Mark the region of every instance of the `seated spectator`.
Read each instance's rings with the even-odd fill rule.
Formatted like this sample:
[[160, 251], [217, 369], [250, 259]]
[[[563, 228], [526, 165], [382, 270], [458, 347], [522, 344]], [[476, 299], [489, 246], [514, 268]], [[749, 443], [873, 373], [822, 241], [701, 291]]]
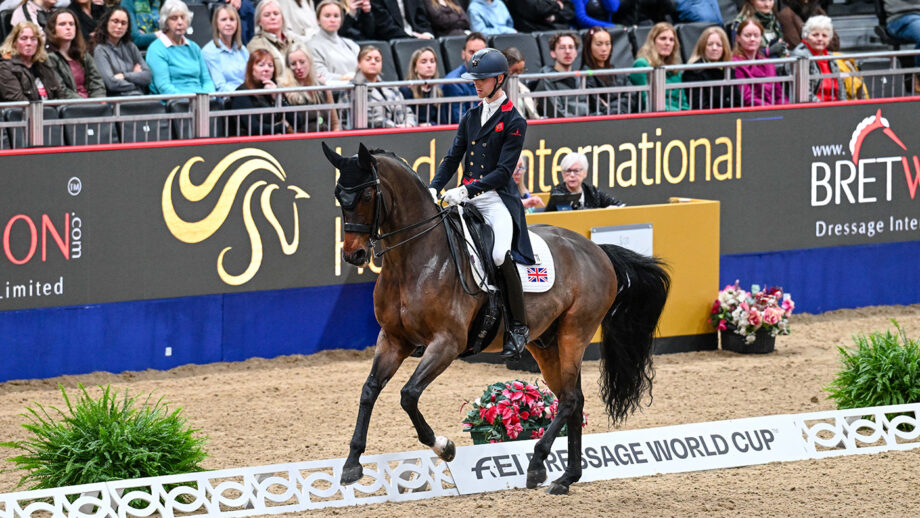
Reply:
[[471, 27], [473, 31], [479, 32], [485, 35], [492, 35], [510, 33], [517, 33], [510, 13], [502, 0], [471, 0], [468, 9], [468, 13], [471, 20]]
[[[761, 49], [762, 41], [762, 28], [759, 22], [753, 19], [748, 19], [741, 22], [738, 28], [738, 35], [733, 52], [733, 61], [741, 61], [763, 59], [768, 59]], [[745, 84], [740, 85], [741, 97], [741, 106], [757, 106], [786, 104], [786, 100], [782, 84], [777, 82]], [[777, 77], [776, 67], [771, 63], [739, 66], [734, 68], [734, 75], [736, 79], [742, 79], [772, 77]]]
[[259, 48], [269, 51], [275, 60], [275, 68], [281, 78], [286, 70], [284, 57], [289, 46], [294, 42], [295, 38], [285, 30], [285, 21], [278, 0], [263, 0], [258, 3], [255, 12], [255, 20], [256, 26], [254, 36], [246, 46], [250, 53]]
[[[637, 53], [637, 58], [633, 63], [633, 68], [648, 67], [659, 67], [665, 65], [673, 65], [681, 63], [679, 42], [676, 37], [676, 31], [670, 23], [660, 22], [653, 26], [645, 42]], [[688, 103], [683, 89], [673, 89], [666, 92], [666, 111], [675, 111], [688, 109]], [[646, 73], [635, 73], [628, 76], [629, 81], [635, 85], [648, 85], [648, 77]], [[677, 71], [668, 71], [665, 82], [672, 84], [682, 83], [682, 74]], [[647, 102], [645, 92], [642, 93], [643, 105]]]
[[91, 54], [87, 52], [84, 40], [74, 13], [67, 9], [58, 9], [52, 13], [47, 22], [45, 30], [49, 58], [48, 63], [54, 71], [65, 92], [65, 98], [106, 97], [106, 92], [104, 83]]
[[159, 22], [160, 30], [155, 41], [147, 48], [146, 61], [152, 72], [151, 94], [202, 93], [214, 92], [215, 88], [200, 48], [197, 43], [185, 37], [192, 15], [185, 3], [180, 0], [165, 0], [160, 11]]
[[[585, 34], [582, 55], [582, 70], [601, 70], [614, 68], [610, 61], [612, 51], [612, 39], [610, 33], [603, 27], [597, 26], [589, 29]], [[610, 93], [599, 93], [589, 96], [590, 113], [596, 115], [626, 113], [630, 112], [629, 99], [625, 96], [613, 99]], [[586, 78], [586, 88], [605, 88], [625, 85], [625, 78], [621, 75], [605, 75], [589, 74]]]
[[342, 24], [339, 30], [339, 35], [354, 41], [373, 39], [376, 31], [374, 18], [370, 0], [343, 0], [343, 7], [345, 12]]
[[305, 43], [311, 40], [319, 31], [319, 27], [316, 15], [317, 11], [312, 0], [276, 0], [280, 8], [284, 23], [284, 32]]
[[507, 0], [505, 3], [514, 21], [514, 26], [517, 31], [528, 33], [542, 31], [569, 30], [576, 20], [576, 8], [573, 4], [573, 0]]
[[[288, 105], [287, 99], [283, 95], [267, 92], [278, 87], [278, 77], [275, 72], [273, 57], [266, 49], [256, 49], [248, 58], [243, 82], [237, 87], [236, 91], [261, 90], [267, 93], [251, 93], [250, 95], [234, 96], [230, 98], [231, 109], [238, 110], [245, 110], [261, 108], [265, 109]], [[292, 133], [297, 125], [296, 112], [270, 112], [266, 111], [261, 113], [237, 116], [238, 128], [235, 132], [238, 136], [269, 135]], [[304, 123], [300, 122], [301, 128]]]
[[152, 74], [140, 51], [131, 39], [130, 17], [126, 9], [117, 5], [108, 10], [101, 18], [94, 36], [95, 44], [93, 52], [94, 60], [106, 87], [107, 95], [112, 96], [145, 95], [152, 78]]
[[[656, 23], [676, 19], [675, 6], [675, 0], [620, 0], [619, 7], [613, 15], [613, 23], [625, 26], [645, 24], [649, 21]], [[597, 3], [589, 2], [585, 9], [589, 15], [596, 18], [603, 18], [603, 11]]]
[[229, 3], [223, 3], [214, 9], [212, 17], [212, 39], [201, 50], [217, 92], [224, 92], [235, 91], [240, 84], [244, 82], [249, 53], [248, 49], [242, 44], [242, 29], [239, 15], [235, 8]]
[[133, 42], [137, 45], [139, 49], [146, 49], [156, 38], [156, 33], [159, 27], [158, 14], [161, 7], [161, 0], [120, 0], [120, 6], [126, 9], [131, 20], [131, 37]]
[[[437, 63], [437, 54], [432, 47], [423, 47], [415, 51], [411, 56], [406, 76], [407, 80], [427, 80], [436, 79], [438, 70]], [[448, 104], [441, 102], [422, 104], [413, 104], [412, 108], [415, 112], [418, 125], [423, 126], [445, 124], [447, 120]], [[437, 99], [443, 97], [439, 87], [435, 85], [413, 85], [400, 87], [400, 92], [405, 99]]]
[[731, 36], [736, 45], [741, 22], [745, 20], [753, 19], [757, 21], [763, 29], [762, 41], [761, 45], [766, 56], [773, 57], [785, 57], [788, 53], [787, 45], [782, 38], [783, 34], [774, 9], [776, 0], [745, 0], [742, 9], [733, 21], [731, 27]]
[[528, 171], [529, 167], [529, 160], [528, 155], [522, 154], [519, 158], [517, 165], [512, 175], [518, 190], [523, 205], [527, 212], [531, 213], [535, 211], [534, 209], [545, 207], [545, 204], [540, 197], [532, 195], [524, 184], [523, 179], [524, 173]]
[[597, 26], [607, 28], [614, 26], [613, 17], [616, 12], [620, 9], [620, 0], [573, 0], [574, 5], [575, 23], [577, 28], [584, 29]]
[[66, 7], [73, 12], [81, 29], [84, 42], [89, 42], [93, 41], [92, 37], [100, 19], [101, 19], [106, 10], [106, 6], [104, 0], [74, 0]]
[[[569, 72], [573, 70], [573, 64], [578, 54], [579, 41], [575, 33], [565, 32], [554, 34], [549, 41], [550, 55], [554, 61], [553, 65], [545, 65], [540, 72], [547, 74], [557, 72]], [[591, 114], [587, 96], [569, 95], [556, 95], [558, 96], [542, 97], [536, 99], [538, 109], [543, 116], [549, 118], [584, 116]], [[542, 78], [532, 88], [534, 92], [559, 91], [572, 90], [580, 87], [578, 78], [574, 76], [560, 78]]]
[[[432, 28], [421, 0], [377, 0], [370, 0], [375, 26], [374, 39], [389, 40], [403, 38], [414, 38], [429, 39], [433, 38]], [[405, 14], [400, 10], [405, 8]]]
[[[282, 80], [282, 86], [287, 87], [295, 86], [308, 87], [315, 87], [325, 84], [321, 79], [317, 77], [311, 50], [305, 45], [296, 42], [288, 48], [286, 56], [286, 64], [290, 73]], [[307, 112], [305, 129], [297, 126], [296, 131], [337, 131], [341, 129], [338, 115], [335, 109], [330, 109], [329, 113], [313, 110]], [[286, 95], [291, 105], [307, 105], [334, 104], [333, 96], [329, 90], [320, 91], [314, 90], [307, 92], [292, 92]]]
[[720, 25], [724, 24], [718, 0], [676, 0], [676, 6], [677, 21], [681, 23], [698, 22], [711, 22]]
[[502, 52], [509, 64], [509, 81], [513, 80], [517, 81], [518, 95], [515, 106], [521, 115], [527, 119], [538, 119], [542, 118], [538, 112], [529, 87], [517, 77], [525, 72], [526, 62], [524, 57], [520, 51], [515, 47], [510, 47], [502, 51]]
[[369, 103], [386, 103], [368, 108], [368, 128], [387, 128], [412, 127], [416, 125], [416, 120], [413, 111], [403, 103], [403, 98], [398, 89], [392, 87], [374, 88], [371, 84], [380, 81], [379, 75], [382, 69], [383, 57], [379, 49], [369, 45], [362, 48], [359, 54], [358, 67], [353, 82], [357, 84], [363, 83], [370, 84], [367, 90]]
[[34, 23], [43, 29], [46, 25], [47, 21], [56, 4], [56, 0], [23, 0], [13, 11], [10, 21], [11, 26], [15, 26], [21, 22], [26, 21]]
[[573, 203], [573, 210], [584, 209], [618, 207], [622, 207], [626, 204], [586, 182], [588, 164], [587, 157], [581, 153], [574, 152], [566, 155], [560, 163], [562, 169], [563, 181], [551, 188], [551, 194], [581, 193], [580, 200]]
[[52, 69], [47, 64], [48, 57], [45, 51], [40, 29], [36, 23], [25, 21], [15, 25], [0, 47], [0, 102], [29, 101], [64, 98], [65, 92]]
[[[732, 60], [731, 49], [728, 40], [727, 35], [721, 27], [710, 27], [704, 30], [697, 42], [689, 61], [690, 64], [717, 63], [728, 62]], [[734, 102], [740, 104], [740, 98], [735, 88], [729, 85], [687, 88], [690, 109], [712, 109], [731, 108]], [[717, 66], [710, 68], [692, 69], [684, 71], [682, 78], [684, 83], [711, 81], [723, 81], [730, 78], [726, 73], [726, 67]]]
[[357, 65], [357, 57], [360, 49], [356, 42], [341, 36], [338, 32], [341, 26], [344, 10], [341, 4], [336, 0], [320, 0], [317, 11], [320, 28], [320, 33], [309, 42], [315, 63], [315, 74], [327, 84], [345, 83], [352, 79]]
[[453, 0], [420, 0], [425, 7], [431, 26], [434, 36], [438, 38], [445, 36], [465, 34], [471, 27], [469, 18], [463, 7]]
[[[847, 100], [846, 88], [836, 60], [809, 60], [809, 74], [810, 78], [809, 87], [809, 101], [814, 102]], [[809, 18], [803, 26], [802, 41], [792, 52], [792, 56], [809, 58], [813, 56], [825, 56], [829, 55], [827, 48], [834, 33], [831, 18], [821, 15], [817, 15]], [[822, 74], [835, 74], [836, 77], [831, 77], [820, 79], [815, 77]]]
[[[887, 22], [886, 27], [889, 33], [899, 39], [909, 42], [915, 43], [915, 48], [920, 49], [920, 1], [916, 0], [881, 0], [887, 17]], [[914, 60], [915, 66], [920, 62], [920, 58], [915, 56]]]
[[[782, 37], [788, 48], [794, 48], [800, 44], [803, 25], [811, 16], [827, 14], [821, 6], [819, 0], [784, 0], [783, 7], [777, 14], [777, 19], [780, 25], [782, 32]], [[839, 49], [839, 38], [835, 33], [828, 47], [828, 51], [834, 51]]]
[[[467, 63], [474, 53], [482, 49], [488, 47], [485, 36], [477, 32], [473, 32], [466, 36], [464, 47], [461, 51], [462, 64], [453, 70], [446, 74], [445, 78], [459, 79], [463, 73], [468, 72]], [[442, 90], [446, 98], [447, 97], [477, 96], [476, 91], [472, 82], [462, 82], [443, 85]], [[460, 103], [452, 103], [450, 110], [450, 119], [448, 123], [454, 124], [459, 122], [462, 116], [465, 112], [473, 107], [473, 103], [469, 102], [464, 102]]]

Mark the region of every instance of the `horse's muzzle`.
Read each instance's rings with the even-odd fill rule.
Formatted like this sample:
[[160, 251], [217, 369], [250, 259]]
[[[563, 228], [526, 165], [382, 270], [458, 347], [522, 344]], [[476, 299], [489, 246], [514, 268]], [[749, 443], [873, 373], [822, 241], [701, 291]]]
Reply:
[[351, 252], [348, 252], [344, 250], [342, 252], [343, 259], [347, 262], [358, 267], [365, 267], [369, 261], [370, 255], [368, 248], [359, 248]]

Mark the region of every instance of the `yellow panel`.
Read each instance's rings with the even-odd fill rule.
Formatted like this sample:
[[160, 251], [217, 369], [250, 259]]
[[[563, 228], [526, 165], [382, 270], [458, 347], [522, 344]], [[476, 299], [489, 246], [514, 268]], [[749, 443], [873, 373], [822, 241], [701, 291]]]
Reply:
[[[671, 291], [660, 322], [658, 336], [667, 337], [702, 334], [714, 332], [706, 320], [719, 288], [719, 239], [720, 233], [719, 202], [684, 198], [671, 198], [670, 204], [527, 214], [528, 224], [548, 224], [573, 230], [589, 238], [591, 227], [651, 223], [653, 228], [653, 253], [667, 263], [672, 282]], [[597, 335], [594, 341], [600, 341]]]

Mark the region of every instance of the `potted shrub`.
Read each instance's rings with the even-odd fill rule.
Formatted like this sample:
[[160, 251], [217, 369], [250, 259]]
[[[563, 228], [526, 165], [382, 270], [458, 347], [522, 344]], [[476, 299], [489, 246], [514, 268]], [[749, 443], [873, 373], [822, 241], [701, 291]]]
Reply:
[[737, 280], [734, 285], [729, 285], [722, 289], [713, 304], [708, 321], [719, 331], [723, 349], [743, 353], [768, 353], [774, 351], [775, 337], [780, 334], [789, 334], [789, 318], [795, 306], [790, 294], [786, 293], [779, 287], [762, 289], [757, 285], [753, 285], [750, 292], [741, 288]]

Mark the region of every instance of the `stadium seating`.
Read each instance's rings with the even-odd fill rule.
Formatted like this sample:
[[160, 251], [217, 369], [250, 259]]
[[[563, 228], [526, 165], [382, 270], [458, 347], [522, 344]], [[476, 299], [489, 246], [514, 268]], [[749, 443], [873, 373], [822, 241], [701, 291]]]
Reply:
[[512, 33], [510, 34], [501, 34], [493, 36], [490, 42], [490, 46], [497, 49], [502, 50], [512, 47], [518, 48], [525, 60], [525, 73], [530, 72], [538, 72], [542, 67], [544, 63], [536, 40], [532, 35], [525, 33]]
[[462, 58], [461, 53], [465, 45], [466, 35], [458, 35], [454, 36], [444, 36], [439, 39], [444, 59], [445, 68], [448, 72], [454, 70], [462, 64]]
[[[43, 133], [44, 146], [59, 146], [64, 144], [61, 132], [59, 126], [45, 126]], [[23, 128], [7, 128], [9, 142], [13, 148], [21, 148], [25, 147], [25, 136]], [[4, 121], [11, 122], [18, 122], [23, 120], [23, 112], [22, 108], [6, 108], [2, 110], [2, 117]], [[58, 111], [54, 107], [44, 106], [43, 111], [43, 118], [46, 120], [58, 119]]]
[[380, 78], [383, 81], [397, 81], [401, 78], [395, 66], [392, 48], [389, 42], [381, 40], [366, 40], [357, 42], [358, 46], [362, 48], [365, 46], [373, 46], [380, 50], [383, 60]]
[[[145, 120], [119, 121], [116, 125], [121, 143], [145, 142], [170, 139], [169, 121], [162, 119], [150, 119]], [[119, 114], [123, 116], [156, 115], [166, 113], [166, 108], [162, 102], [155, 100], [148, 101], [135, 101], [118, 104]]]
[[[78, 145], [109, 144], [118, 142], [114, 126], [111, 122], [96, 122], [90, 123], [83, 122], [72, 124], [61, 125], [65, 145]], [[110, 104], [86, 104], [84, 105], [63, 105], [58, 108], [58, 115], [60, 119], [79, 119], [101, 117], [110, 117], [113, 112]]]
[[200, 3], [189, 3], [188, 6], [192, 16], [191, 24], [187, 32], [187, 36], [201, 47], [203, 47], [212, 39], [211, 14], [208, 5]]
[[707, 27], [717, 26], [717, 24], [706, 22], [696, 22], [692, 23], [680, 24], [675, 27], [677, 31], [677, 38], [681, 48], [681, 56], [683, 63], [687, 63], [699, 38]]
[[11, 29], [11, 19], [13, 12], [12, 8], [7, 10], [0, 11], [0, 41], [4, 40], [9, 33]]

